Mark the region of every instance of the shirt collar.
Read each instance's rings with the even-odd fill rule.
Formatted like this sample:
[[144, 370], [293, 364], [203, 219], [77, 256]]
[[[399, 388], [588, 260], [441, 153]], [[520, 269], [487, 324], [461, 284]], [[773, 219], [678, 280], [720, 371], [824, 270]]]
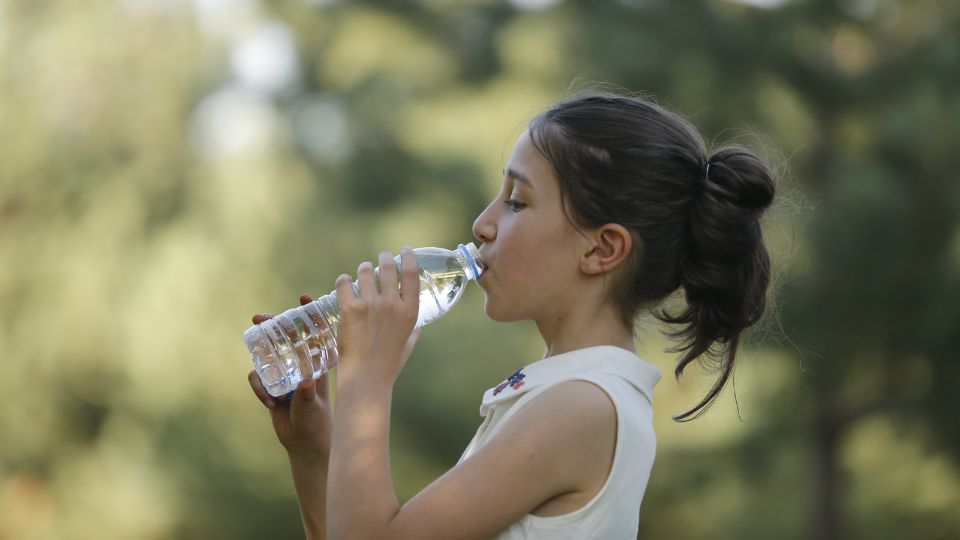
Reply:
[[661, 377], [661, 372], [657, 367], [647, 362], [632, 352], [622, 348], [608, 345], [602, 345], [572, 351], [549, 357], [530, 364], [512, 374], [499, 384], [485, 392], [480, 410], [481, 416], [486, 416], [492, 406], [496, 403], [513, 399], [541, 385], [580, 374], [600, 372], [619, 376], [633, 385], [652, 403], [653, 389]]

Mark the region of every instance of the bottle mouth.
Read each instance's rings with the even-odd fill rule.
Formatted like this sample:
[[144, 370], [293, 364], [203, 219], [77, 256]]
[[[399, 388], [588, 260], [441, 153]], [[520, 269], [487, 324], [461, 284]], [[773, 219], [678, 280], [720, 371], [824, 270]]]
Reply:
[[487, 268], [484, 262], [480, 259], [475, 257], [474, 261], [476, 268], [476, 279], [480, 279], [481, 276], [486, 272]]
[[459, 244], [458, 248], [468, 263], [473, 273], [473, 279], [478, 280], [486, 270], [486, 266], [479, 257], [479, 251], [473, 243], [465, 244]]

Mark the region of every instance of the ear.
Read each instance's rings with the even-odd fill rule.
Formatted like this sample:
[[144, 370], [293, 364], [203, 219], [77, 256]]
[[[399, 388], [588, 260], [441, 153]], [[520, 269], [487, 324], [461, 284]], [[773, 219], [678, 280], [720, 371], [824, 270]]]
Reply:
[[632, 236], [626, 228], [618, 224], [610, 223], [597, 228], [588, 235], [593, 244], [587, 247], [587, 251], [580, 259], [580, 270], [587, 274], [598, 274], [610, 271], [620, 265], [631, 252], [633, 240]]

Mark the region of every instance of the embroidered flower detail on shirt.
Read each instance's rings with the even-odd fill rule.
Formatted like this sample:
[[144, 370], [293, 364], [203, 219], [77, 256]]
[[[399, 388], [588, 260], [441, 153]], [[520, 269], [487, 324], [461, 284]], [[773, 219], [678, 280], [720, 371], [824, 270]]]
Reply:
[[496, 387], [493, 392], [493, 395], [497, 395], [508, 386], [516, 390], [523, 386], [526, 383], [522, 380], [527, 376], [523, 373], [521, 368]]

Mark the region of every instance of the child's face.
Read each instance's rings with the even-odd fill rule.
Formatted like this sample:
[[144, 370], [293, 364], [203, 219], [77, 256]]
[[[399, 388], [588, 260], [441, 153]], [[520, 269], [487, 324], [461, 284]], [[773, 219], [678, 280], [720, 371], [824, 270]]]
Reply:
[[485, 292], [485, 313], [494, 320], [504, 322], [531, 318], [539, 322], [562, 316], [576, 301], [577, 281], [580, 277], [577, 251], [579, 235], [569, 222], [561, 206], [560, 189], [554, 168], [533, 145], [528, 131], [517, 140], [504, 172], [504, 182], [500, 193], [477, 218], [473, 225], [473, 234], [481, 241], [480, 254], [487, 268], [478, 282]]

